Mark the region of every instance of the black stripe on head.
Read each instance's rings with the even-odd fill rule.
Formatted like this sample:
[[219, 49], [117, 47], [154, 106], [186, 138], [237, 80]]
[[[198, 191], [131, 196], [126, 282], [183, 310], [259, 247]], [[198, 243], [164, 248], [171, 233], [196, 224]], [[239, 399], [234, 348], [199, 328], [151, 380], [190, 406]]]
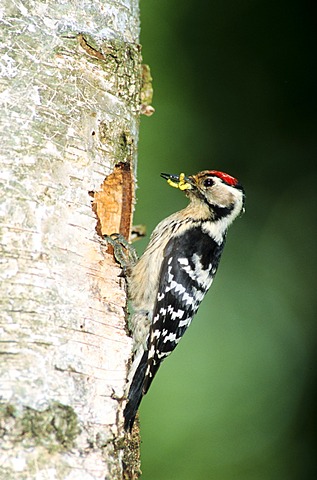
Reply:
[[229, 207], [222, 207], [218, 205], [213, 204], [209, 204], [209, 205], [211, 209], [214, 213], [214, 220], [219, 220], [226, 217], [230, 215], [230, 214], [234, 208], [234, 204], [229, 205]]

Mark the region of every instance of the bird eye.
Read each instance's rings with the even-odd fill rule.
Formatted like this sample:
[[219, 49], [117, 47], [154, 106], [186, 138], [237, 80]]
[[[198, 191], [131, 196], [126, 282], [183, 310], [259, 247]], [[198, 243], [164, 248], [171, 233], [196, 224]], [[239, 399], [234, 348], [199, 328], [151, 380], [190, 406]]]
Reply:
[[204, 186], [206, 187], [210, 187], [214, 185], [214, 181], [213, 179], [209, 177], [210, 178], [207, 178], [204, 182]]

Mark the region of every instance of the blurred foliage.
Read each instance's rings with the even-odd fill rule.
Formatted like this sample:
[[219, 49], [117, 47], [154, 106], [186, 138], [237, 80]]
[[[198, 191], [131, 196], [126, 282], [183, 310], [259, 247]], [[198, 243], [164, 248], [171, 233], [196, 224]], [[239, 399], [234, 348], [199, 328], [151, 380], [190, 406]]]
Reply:
[[[315, 430], [316, 426], [316, 316], [315, 312], [316, 230], [316, 61], [316, 5], [313, 1], [216, 0], [212, 2], [194, 1], [141, 0], [143, 60], [150, 65], [153, 77], [155, 115], [142, 118], [140, 135], [137, 201], [135, 223], [145, 223], [149, 233], [161, 219], [186, 205], [185, 195], [169, 187], [159, 176], [159, 172], [194, 173], [202, 169], [219, 169], [238, 177], [247, 192], [246, 214], [232, 226], [216, 280], [188, 331], [173, 355], [164, 363], [141, 407], [143, 480], [308, 480], [317, 478]], [[140, 253], [148, 241], [143, 239], [138, 246]]]

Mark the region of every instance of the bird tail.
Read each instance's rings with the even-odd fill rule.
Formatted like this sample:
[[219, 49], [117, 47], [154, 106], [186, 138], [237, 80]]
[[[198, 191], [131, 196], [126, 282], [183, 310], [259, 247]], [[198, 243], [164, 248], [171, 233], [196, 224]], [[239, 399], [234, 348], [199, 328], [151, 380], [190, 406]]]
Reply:
[[143, 390], [145, 378], [145, 374], [147, 366], [148, 355], [148, 351], [144, 351], [143, 355], [133, 377], [133, 379], [129, 391], [127, 404], [124, 410], [124, 426], [125, 430], [131, 432], [134, 422], [136, 414], [144, 394]]

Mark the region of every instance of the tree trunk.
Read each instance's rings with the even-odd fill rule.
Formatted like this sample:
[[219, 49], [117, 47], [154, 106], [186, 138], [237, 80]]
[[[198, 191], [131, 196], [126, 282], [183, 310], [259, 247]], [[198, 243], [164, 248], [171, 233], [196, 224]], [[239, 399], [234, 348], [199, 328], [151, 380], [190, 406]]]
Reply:
[[59, 0], [43, 2], [4, 0], [2, 8], [0, 85], [1, 89], [0, 129], [1, 133], [0, 174], [1, 222], [0, 418], [0, 479], [104, 479], [135, 478], [138, 468], [137, 461], [124, 474], [124, 432], [122, 426], [122, 403], [126, 382], [127, 365], [131, 351], [131, 341], [126, 332], [126, 291], [119, 267], [100, 240], [103, 233], [120, 232], [128, 237], [130, 232], [134, 194], [134, 178], [140, 107], [141, 63], [139, 40], [139, 13], [138, 0], [70, 2]]

